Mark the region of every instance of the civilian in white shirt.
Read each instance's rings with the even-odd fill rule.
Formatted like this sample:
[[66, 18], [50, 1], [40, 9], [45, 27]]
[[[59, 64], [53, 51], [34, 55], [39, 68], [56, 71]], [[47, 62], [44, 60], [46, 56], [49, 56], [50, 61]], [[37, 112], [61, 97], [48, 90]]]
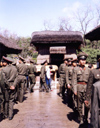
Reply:
[[51, 73], [52, 65], [50, 65], [48, 69], [47, 67], [46, 74], [46, 82], [48, 89], [50, 89], [52, 92], [51, 87]]

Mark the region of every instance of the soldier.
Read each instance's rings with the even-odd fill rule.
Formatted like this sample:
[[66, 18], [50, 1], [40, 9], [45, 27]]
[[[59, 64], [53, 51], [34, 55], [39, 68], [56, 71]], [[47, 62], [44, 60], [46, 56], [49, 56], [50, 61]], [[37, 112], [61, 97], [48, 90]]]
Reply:
[[18, 91], [18, 100], [21, 104], [23, 102], [24, 94], [25, 87], [26, 81], [26, 76], [28, 73], [28, 66], [23, 63], [24, 60], [25, 62], [25, 59], [23, 57], [19, 56], [19, 64], [15, 67], [17, 67], [18, 75], [17, 79]]
[[68, 57], [67, 62], [68, 60], [68, 65], [67, 63], [68, 67], [72, 66], [72, 62], [73, 58], [72, 57]]
[[43, 66], [41, 68], [40, 80], [40, 84], [39, 91], [42, 92], [43, 90], [42, 86], [43, 87], [44, 86], [46, 90], [46, 92], [50, 92], [49, 91], [46, 84], [46, 67], [48, 63], [46, 59], [42, 64]]
[[60, 66], [58, 70], [59, 76], [59, 78], [60, 90], [58, 94], [58, 95], [62, 96], [63, 99], [65, 95], [65, 93], [66, 79], [67, 63], [68, 63], [67, 58], [66, 58], [62, 61], [64, 61]]
[[4, 118], [4, 104], [3, 106], [4, 102], [4, 89], [5, 87], [3, 75], [2, 71], [0, 71], [0, 108], [1, 120]]
[[15, 88], [17, 84], [15, 81], [16, 77], [17, 79], [18, 72], [17, 74], [17, 69], [12, 65], [10, 64], [14, 61], [10, 58], [6, 57], [3, 56], [3, 60], [5, 61], [6, 65], [2, 70], [5, 84], [5, 105], [4, 103], [5, 107], [5, 117], [9, 117], [9, 120], [12, 120], [13, 116], [13, 110], [15, 95], [16, 91]]
[[93, 67], [94, 69], [93, 64], [89, 63], [88, 66], [92, 71]]
[[[99, 101], [100, 96], [99, 98], [100, 92], [99, 90], [99, 93], [94, 95], [93, 94], [94, 90], [95, 92], [95, 88], [98, 88], [98, 81], [100, 84], [100, 55], [97, 55], [97, 64], [98, 64], [96, 69], [91, 70], [90, 73], [89, 77], [88, 84], [86, 91], [86, 98], [85, 103], [88, 108], [89, 108], [90, 104], [90, 100], [91, 102], [91, 107], [92, 105], [91, 112], [91, 125], [92, 123], [93, 127], [98, 128], [100, 127], [100, 125], [98, 121], [99, 117], [97, 116], [94, 116], [96, 115], [98, 115], [98, 111], [100, 110], [97, 110], [96, 109], [97, 104], [100, 104], [95, 102], [98, 101]], [[98, 99], [97, 101], [96, 97], [98, 94]], [[93, 88], [93, 84], [97, 86], [94, 86], [94, 88]], [[93, 108], [93, 104], [95, 103], [95, 105]], [[99, 109], [100, 109], [100, 105], [98, 105]], [[95, 114], [95, 115], [93, 113], [94, 110]]]
[[36, 79], [36, 66], [34, 65], [34, 61], [32, 60], [30, 60], [29, 72], [29, 76], [30, 88], [30, 93], [35, 91], [33, 90], [35, 89], [33, 89], [36, 82], [35, 77]]
[[[73, 92], [73, 87], [72, 78], [71, 79], [71, 85], [72, 97], [73, 105], [73, 109], [75, 113], [76, 115], [77, 113], [77, 96], [73, 93], [74, 91]], [[78, 61], [77, 59], [78, 58], [72, 60], [72, 62], [73, 70], [75, 69], [73, 68], [77, 69], [77, 65]], [[72, 76], [73, 76], [73, 71], [72, 72]], [[70, 89], [70, 86], [69, 87]]]
[[87, 118], [88, 110], [85, 106], [85, 120], [83, 121], [83, 117], [82, 110], [83, 106], [82, 108], [85, 99], [86, 91], [87, 83], [89, 78], [90, 70], [88, 67], [85, 67], [86, 60], [87, 56], [88, 55], [84, 53], [80, 53], [78, 56], [79, 63], [79, 67], [73, 69], [73, 72], [72, 81], [74, 94], [77, 96], [78, 100], [78, 109], [80, 124], [82, 124], [84, 122], [87, 123]]
[[2, 59], [0, 63], [0, 110], [1, 116], [1, 120], [5, 118], [4, 109], [4, 105], [5, 97], [4, 99], [5, 95], [4, 97], [5, 91], [5, 86], [3, 74], [2, 70], [5, 65], [6, 67], [6, 64], [4, 60]]
[[70, 62], [68, 68], [67, 69], [68, 71], [67, 72], [68, 74], [66, 76], [67, 90], [68, 101], [68, 105], [71, 107], [73, 107], [73, 101], [72, 97], [73, 93], [72, 84], [72, 75], [74, 67], [78, 66], [77, 65], [77, 59], [73, 59], [72, 61], [71, 57], [69, 60], [68, 58], [68, 62]]

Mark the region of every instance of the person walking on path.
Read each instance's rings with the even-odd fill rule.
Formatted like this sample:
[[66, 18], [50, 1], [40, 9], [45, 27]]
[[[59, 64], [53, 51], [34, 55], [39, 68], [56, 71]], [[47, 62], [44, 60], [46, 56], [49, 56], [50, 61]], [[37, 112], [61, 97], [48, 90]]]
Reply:
[[45, 60], [42, 64], [40, 78], [40, 84], [39, 91], [42, 92], [43, 90], [43, 86], [45, 88], [46, 92], [50, 92], [49, 91], [47, 87], [46, 80], [46, 67], [48, 64], [47, 60]]
[[53, 68], [51, 64], [47, 69], [46, 72], [46, 82], [48, 89], [50, 89], [52, 92], [51, 87], [51, 69]]

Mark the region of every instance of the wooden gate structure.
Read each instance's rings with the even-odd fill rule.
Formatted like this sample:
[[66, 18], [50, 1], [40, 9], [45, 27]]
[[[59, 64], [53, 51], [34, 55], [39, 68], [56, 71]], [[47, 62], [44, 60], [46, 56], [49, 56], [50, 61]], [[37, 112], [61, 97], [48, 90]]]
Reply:
[[41, 64], [46, 58], [50, 64], [53, 64], [59, 66], [63, 60], [66, 56], [72, 55], [73, 59], [74, 58], [76, 53], [76, 49], [78, 49], [80, 45], [83, 41], [82, 33], [77, 31], [42, 31], [38, 32], [33, 32], [32, 35], [31, 41], [31, 45], [33, 44], [36, 48], [37, 52], [38, 50], [37, 64]]

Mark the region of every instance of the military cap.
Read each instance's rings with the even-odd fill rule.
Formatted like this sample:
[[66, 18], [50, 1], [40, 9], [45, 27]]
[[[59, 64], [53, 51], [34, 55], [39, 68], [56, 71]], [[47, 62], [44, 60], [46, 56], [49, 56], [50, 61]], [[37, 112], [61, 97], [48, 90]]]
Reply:
[[88, 68], [92, 68], [93, 66], [94, 65], [90, 63], [89, 65], [88, 63]]
[[71, 62], [73, 58], [68, 58], [68, 60], [67, 58], [68, 62]]
[[82, 52], [80, 53], [79, 53], [77, 57], [78, 57], [78, 60], [86, 60], [88, 56], [86, 53]]
[[78, 60], [76, 59], [78, 58], [74, 59], [70, 62], [73, 62], [71, 63], [76, 62], [76, 64]]
[[9, 63], [13, 63], [13, 59], [12, 58], [3, 56], [2, 58], [4, 62], [5, 61]]
[[25, 59], [21, 56], [19, 54], [19, 59], [23, 61], [24, 63], [25, 61]]
[[49, 63], [48, 62], [47, 60], [44, 61], [40, 64], [44, 65], [45, 63]]
[[33, 63], [34, 63], [34, 60], [30, 59], [30, 62]]
[[64, 61], [67, 60], [69, 62], [74, 58], [70, 57], [66, 56], [68, 57], [66, 57], [63, 59]]
[[64, 58], [63, 61], [67, 60], [67, 58]]
[[62, 60], [64, 61], [67, 60], [68, 62], [68, 57], [66, 57]]
[[17, 64], [17, 60], [14, 60], [12, 64], [15, 65]]

